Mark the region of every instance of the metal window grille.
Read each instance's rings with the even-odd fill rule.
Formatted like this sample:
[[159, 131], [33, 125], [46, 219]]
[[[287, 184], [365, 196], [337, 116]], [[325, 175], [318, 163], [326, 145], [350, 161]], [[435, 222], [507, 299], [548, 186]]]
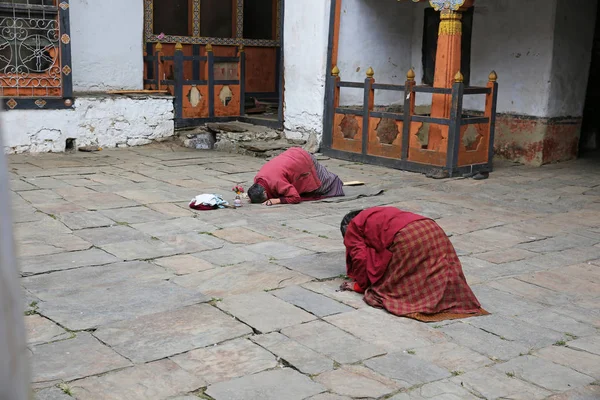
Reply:
[[33, 102], [37, 108], [46, 108], [47, 103], [46, 99], [60, 99], [72, 96], [72, 86], [70, 60], [70, 41], [68, 22], [69, 0], [0, 0], [0, 96], [5, 98], [9, 109], [15, 108], [19, 105], [32, 104], [18, 100], [23, 97], [37, 99]]

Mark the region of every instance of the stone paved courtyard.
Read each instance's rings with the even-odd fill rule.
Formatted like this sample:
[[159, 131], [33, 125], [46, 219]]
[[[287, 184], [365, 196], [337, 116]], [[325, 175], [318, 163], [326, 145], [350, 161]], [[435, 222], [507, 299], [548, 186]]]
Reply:
[[[330, 159], [322, 162], [344, 180], [360, 180], [387, 189], [383, 196], [335, 204], [321, 203], [268, 207], [257, 205], [207, 212], [193, 212], [186, 205], [196, 194], [218, 192], [233, 200], [232, 186], [239, 183], [247, 187], [263, 160], [223, 153], [192, 151], [167, 144], [91, 153], [10, 156], [12, 195], [32, 364], [32, 377], [38, 400], [88, 399], [345, 400], [350, 398], [408, 400], [437, 399], [600, 399], [600, 162], [581, 160], [536, 169], [502, 162], [487, 182], [461, 179], [433, 181], [421, 175]], [[430, 325], [396, 317], [366, 306], [359, 294], [337, 291], [345, 272], [339, 221], [348, 210], [386, 204], [432, 217], [446, 230], [461, 257], [467, 278], [489, 316]]]

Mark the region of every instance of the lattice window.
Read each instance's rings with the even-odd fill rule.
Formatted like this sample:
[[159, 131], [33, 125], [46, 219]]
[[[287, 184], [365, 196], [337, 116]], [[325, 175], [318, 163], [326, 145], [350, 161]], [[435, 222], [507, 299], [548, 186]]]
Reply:
[[23, 108], [60, 108], [72, 106], [72, 79], [69, 26], [69, 0], [0, 0], [0, 95], [8, 109]]
[[281, 20], [282, 0], [144, 0], [145, 8], [144, 24], [146, 42], [194, 44], [233, 45], [276, 47], [281, 45]]

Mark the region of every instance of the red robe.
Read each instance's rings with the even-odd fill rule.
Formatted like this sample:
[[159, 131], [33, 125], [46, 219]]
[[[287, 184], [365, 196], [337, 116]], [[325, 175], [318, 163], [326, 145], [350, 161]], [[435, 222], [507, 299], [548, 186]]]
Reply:
[[264, 187], [269, 199], [275, 198], [279, 198], [283, 204], [288, 203], [299, 203], [303, 200], [300, 195], [315, 192], [321, 185], [313, 160], [308, 152], [300, 148], [291, 148], [266, 163], [259, 171], [254, 180], [254, 182]]
[[344, 244], [346, 248], [346, 255], [347, 275], [355, 281], [355, 290], [362, 293], [371, 285], [376, 284], [384, 275], [393, 254], [388, 248], [392, 245], [395, 235], [409, 223], [429, 218], [401, 210], [394, 207], [374, 207], [365, 210], [358, 214], [349, 224], [344, 239]]

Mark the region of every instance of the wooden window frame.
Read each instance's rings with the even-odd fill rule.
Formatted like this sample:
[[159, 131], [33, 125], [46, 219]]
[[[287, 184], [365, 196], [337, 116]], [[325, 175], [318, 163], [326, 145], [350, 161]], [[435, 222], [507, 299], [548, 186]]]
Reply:
[[[70, 109], [74, 106], [72, 72], [69, 0], [56, 0], [52, 6], [24, 5], [13, 4], [7, 0], [0, 0], [0, 10], [14, 12], [13, 24], [16, 24], [15, 15], [28, 13], [27, 19], [31, 21], [39, 21], [31, 19], [31, 12], [48, 13], [56, 16], [56, 24], [47, 23], [42, 29], [37, 22], [35, 29], [39, 30], [48, 29], [48, 37], [56, 36], [56, 43], [52, 45], [45, 45], [43, 49], [39, 48], [40, 44], [36, 42], [36, 49], [29, 49], [36, 52], [44, 50], [51, 46], [50, 50], [57, 52], [55, 60], [56, 64], [45, 72], [30, 71], [26, 72], [21, 71], [24, 66], [17, 65], [16, 59], [23, 55], [16, 55], [11, 49], [11, 61], [15, 58], [15, 70], [9, 69], [9, 62], [4, 68], [4, 73], [0, 71], [1, 100], [5, 110], [26, 109]], [[46, 94], [37, 95], [33, 93], [35, 88], [46, 89]], [[16, 89], [17, 95], [4, 94], [5, 89]], [[9, 23], [10, 17], [0, 18], [0, 24]], [[49, 95], [50, 90], [59, 91], [60, 95]], [[18, 41], [18, 37], [3, 41], [6, 45], [13, 40]], [[46, 18], [42, 20], [50, 22], [54, 18]], [[23, 89], [23, 94], [19, 94], [19, 88]], [[19, 81], [26, 81], [22, 86]], [[34, 57], [33, 53], [29, 58]]]
[[244, 0], [232, 0], [234, 13], [233, 26], [234, 38], [218, 38], [204, 37], [200, 36], [200, 24], [201, 0], [189, 0], [191, 29], [192, 33], [191, 36], [185, 36], [165, 35], [159, 39], [159, 34], [153, 32], [153, 8], [154, 0], [144, 0], [144, 34], [146, 43], [171, 43], [225, 45], [240, 46], [279, 47], [281, 43], [281, 14], [282, 0], [275, 0], [276, 13], [275, 36], [275, 40], [257, 39], [243, 39], [243, 16]]

